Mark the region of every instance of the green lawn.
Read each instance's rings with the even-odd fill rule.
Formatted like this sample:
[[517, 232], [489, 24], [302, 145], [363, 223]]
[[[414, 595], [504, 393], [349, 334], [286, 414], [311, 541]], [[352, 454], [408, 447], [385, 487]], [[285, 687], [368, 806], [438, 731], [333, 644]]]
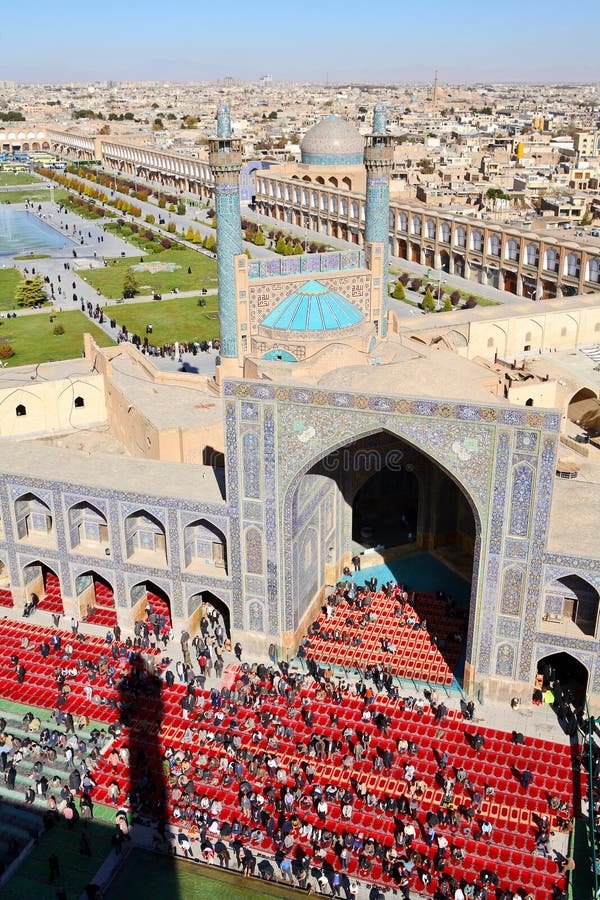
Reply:
[[[80, 822], [70, 830], [62, 818], [47, 832], [42, 836], [2, 890], [3, 900], [55, 900], [57, 888], [62, 885], [66, 888], [66, 896], [70, 898], [78, 898], [100, 867], [111, 849], [111, 840], [113, 832], [112, 822], [96, 819], [89, 823]], [[48, 858], [52, 852], [59, 858], [60, 874], [59, 880], [52, 885], [48, 882], [49, 869]], [[80, 852], [80, 836], [84, 829], [87, 833], [91, 844], [92, 856], [88, 857]], [[108, 812], [114, 822], [114, 810]], [[100, 812], [100, 808], [96, 806], [96, 813]]]
[[40, 179], [36, 174], [22, 173], [17, 173], [1, 172], [0, 170], [0, 186], [27, 185], [41, 182]]
[[175, 263], [179, 268], [172, 271], [158, 272], [154, 274], [148, 271], [134, 271], [139, 287], [139, 294], [144, 295], [152, 294], [154, 290], [162, 294], [176, 289], [187, 292], [204, 288], [217, 287], [217, 269], [216, 260], [189, 249], [169, 249], [159, 253], [136, 258], [125, 258], [109, 259], [107, 267], [79, 272], [82, 278], [109, 299], [117, 299], [123, 296], [123, 279], [128, 269], [142, 261], [149, 264]]
[[[69, 359], [80, 358], [83, 348], [83, 334], [89, 331], [100, 346], [108, 346], [114, 343], [107, 335], [79, 310], [72, 310], [56, 314], [54, 322], [50, 324], [48, 312], [9, 319], [0, 319], [0, 342], [10, 344], [16, 353], [7, 361], [9, 366], [17, 366]], [[61, 335], [53, 334], [54, 328], [60, 322], [66, 331]]]
[[[0, 192], [0, 203], [23, 203], [27, 200], [36, 201], [49, 201], [51, 196], [50, 190], [32, 188], [31, 190], [24, 190], [6, 191]], [[67, 192], [63, 189], [56, 188], [54, 192], [54, 200], [61, 203], [67, 196]]]
[[298, 896], [298, 892], [284, 886], [255, 879], [246, 879], [236, 873], [235, 860], [232, 853], [232, 871], [223, 870], [216, 866], [211, 867], [178, 860], [141, 850], [134, 849], [108, 889], [105, 896], [133, 900], [148, 900], [149, 885], [153, 886], [149, 894], [154, 898], [177, 898], [181, 900], [254, 900], [264, 900], [269, 897], [282, 898], [293, 898]]
[[21, 279], [21, 272], [14, 267], [0, 269], [0, 310], [12, 310], [15, 306], [14, 296], [16, 287]]
[[199, 341], [217, 338], [219, 334], [218, 307], [218, 298], [214, 295], [205, 298], [206, 307], [198, 307], [198, 297], [177, 298], [139, 303], [128, 303], [121, 306], [114, 305], [104, 308], [105, 315], [109, 318], [115, 318], [119, 326], [125, 325], [130, 333], [145, 336], [146, 325], [151, 323], [153, 327], [151, 342], [157, 346], [178, 341]]

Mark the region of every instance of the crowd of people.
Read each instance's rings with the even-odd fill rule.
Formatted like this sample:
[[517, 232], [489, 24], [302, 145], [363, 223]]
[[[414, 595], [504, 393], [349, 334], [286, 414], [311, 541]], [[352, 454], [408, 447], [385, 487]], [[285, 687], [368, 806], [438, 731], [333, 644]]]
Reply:
[[[309, 659], [301, 672], [287, 665], [248, 664], [240, 644], [232, 646], [219, 612], [208, 606], [196, 637], [182, 632], [178, 654], [173, 653], [171, 626], [161, 611], [149, 605], [132, 638], [107, 632], [104, 651], [95, 657], [72, 653], [78, 636], [57, 632], [39, 644], [40, 658], [54, 661], [56, 700], [53, 715], [56, 727], [43, 726], [35, 713], [27, 715], [25, 740], [3, 733], [0, 757], [8, 786], [14, 788], [19, 774], [29, 779], [24, 802], [43, 801], [51, 813], [73, 818], [93, 815], [94, 802], [129, 810], [134, 819], [155, 824], [157, 846], [171, 842], [182, 855], [227, 867], [235, 863], [244, 875], [283, 880], [302, 888], [352, 899], [361, 880], [373, 885], [373, 899], [388, 885], [408, 899], [412, 890], [435, 892], [438, 897], [516, 900], [539, 900], [520, 885], [503, 885], [485, 855], [485, 846], [497, 837], [495, 824], [481, 811], [488, 794], [458, 760], [437, 752], [435, 776], [424, 773], [418, 726], [399, 732], [396, 715], [432, 722], [442, 734], [450, 712], [434, 687], [423, 696], [400, 697], [397, 684], [383, 666], [376, 666], [355, 683], [343, 683], [328, 669]], [[90, 720], [68, 712], [70, 691], [83, 687], [92, 718], [108, 722], [106, 728], [81, 737]], [[477, 756], [486, 752], [484, 731], [469, 732], [470, 746]], [[240, 662], [235, 681], [222, 682], [226, 659], [234, 657]], [[547, 844], [548, 830], [544, 819], [528, 852]], [[45, 772], [60, 756], [65, 778]], [[474, 705], [464, 702], [464, 719], [472, 719]], [[560, 812], [568, 822], [570, 811], [549, 809], [550, 816]], [[467, 850], [466, 837], [477, 842], [477, 850]], [[556, 897], [561, 895], [556, 868]]]

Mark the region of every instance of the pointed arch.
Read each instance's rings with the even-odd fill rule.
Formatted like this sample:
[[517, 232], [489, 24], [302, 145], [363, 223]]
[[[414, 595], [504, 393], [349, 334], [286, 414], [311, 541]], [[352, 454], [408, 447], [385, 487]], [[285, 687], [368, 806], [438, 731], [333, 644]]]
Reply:
[[171, 601], [166, 591], [153, 581], [147, 580], [135, 584], [130, 591], [130, 599], [134, 621], [146, 620], [152, 625], [155, 620], [158, 624], [159, 630], [172, 627]]
[[78, 575], [75, 581], [75, 591], [79, 609], [79, 615], [83, 621], [106, 628], [113, 628], [117, 621], [113, 586], [108, 579], [93, 570], [88, 570]]
[[217, 526], [203, 518], [190, 522], [184, 529], [184, 562], [186, 567], [205, 565], [214, 566], [223, 570], [227, 574], [227, 544], [225, 535]]
[[54, 569], [40, 560], [35, 560], [23, 566], [23, 580], [25, 588], [27, 602], [37, 599], [37, 609], [60, 615], [64, 615], [64, 608], [59, 577]]
[[126, 557], [131, 560], [148, 561], [161, 565], [167, 565], [166, 534], [165, 526], [158, 518], [144, 509], [140, 509], [126, 517], [124, 524], [126, 551]]
[[[324, 447], [303, 461], [295, 473], [291, 472], [284, 490], [281, 516], [286, 529], [293, 522], [293, 532], [299, 537], [310, 527], [319, 527], [319, 520], [302, 513], [303, 528], [301, 533], [296, 526], [297, 510], [296, 498], [303, 479], [315, 469], [322, 474], [329, 472], [331, 480], [335, 482], [341, 466], [331, 467], [328, 459], [338, 452], [345, 453], [354, 445], [381, 433], [424, 461], [434, 475], [438, 472], [448, 477], [455, 485], [464, 502], [465, 509], [472, 522], [472, 534], [467, 538], [473, 553], [468, 555], [473, 562], [471, 574], [471, 599], [468, 616], [467, 665], [474, 666], [469, 656], [471, 647], [477, 647], [477, 631], [479, 619], [477, 612], [478, 589], [480, 573], [479, 559], [482, 536], [482, 518], [477, 502], [458, 474], [430, 453], [426, 441], [421, 444], [412, 432], [410, 436], [403, 434], [401, 423], [394, 427], [390, 425], [374, 427], [348, 434]], [[300, 598], [296, 588], [298, 577], [298, 559], [303, 547], [296, 546], [299, 541], [295, 540], [284, 546], [284, 595], [287, 601], [282, 611], [284, 618], [281, 628], [294, 632], [301, 624], [312, 603], [318, 601], [318, 593], [312, 598]], [[352, 518], [344, 516], [340, 507], [340, 520], [347, 524], [340, 526], [340, 538], [321, 546], [317, 563], [325, 561], [321, 578], [330, 570], [330, 563], [335, 564], [335, 560], [348, 551], [351, 545], [343, 529], [349, 530]], [[334, 583], [337, 575], [333, 564], [332, 569], [328, 583]], [[317, 592], [325, 586], [324, 580], [317, 587]], [[339, 484], [336, 502], [343, 502], [338, 498], [341, 488]], [[348, 505], [348, 498], [344, 495], [344, 502]], [[346, 541], [340, 545], [339, 540]]]
[[107, 518], [102, 511], [88, 501], [80, 501], [69, 508], [68, 513], [69, 534], [71, 545], [74, 549], [85, 549], [86, 552], [103, 553], [109, 548], [109, 535]]
[[46, 540], [54, 535], [54, 525], [52, 513], [49, 505], [33, 492], [27, 492], [17, 499], [14, 506], [18, 540], [29, 540], [33, 542]]
[[567, 572], [546, 585], [542, 621], [542, 630], [568, 635], [573, 638], [584, 637], [593, 637], [597, 634], [600, 606], [600, 594], [597, 588], [583, 577], [573, 572]]
[[207, 619], [222, 623], [227, 637], [231, 639], [231, 616], [229, 606], [221, 597], [209, 590], [199, 590], [192, 594], [188, 599], [187, 606], [189, 621], [189, 633], [192, 634], [202, 630], [202, 620]]

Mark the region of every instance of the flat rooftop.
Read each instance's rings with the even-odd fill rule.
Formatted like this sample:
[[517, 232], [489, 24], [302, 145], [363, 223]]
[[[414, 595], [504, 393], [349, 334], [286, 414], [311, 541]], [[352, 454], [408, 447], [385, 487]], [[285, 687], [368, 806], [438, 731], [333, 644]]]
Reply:
[[[548, 552], [596, 558], [598, 554], [599, 523], [598, 514], [600, 507], [600, 483], [584, 480], [581, 474], [575, 479], [567, 480], [556, 478], [554, 482], [548, 542]], [[591, 448], [590, 453], [595, 452], [600, 459], [600, 449]]]
[[161, 500], [166, 496], [186, 500], [216, 503], [225, 502], [224, 471], [206, 466], [157, 461], [152, 459], [111, 456], [104, 457], [94, 454], [92, 450], [77, 452], [38, 441], [21, 441], [18, 446], [18, 452], [3, 453], [2, 471], [17, 478], [26, 477], [51, 481], [58, 477], [74, 485], [113, 489], [115, 485], [121, 485], [131, 492], [154, 496]]
[[154, 381], [143, 366], [128, 356], [116, 354], [112, 359], [112, 375], [110, 380], [158, 430], [183, 427], [187, 429], [223, 422], [223, 404], [221, 398], [206, 387], [206, 379], [199, 376], [189, 376], [189, 384], [164, 384]]
[[79, 357], [74, 359], [1, 369], [0, 374], [0, 389], [15, 388], [21, 386], [29, 387], [36, 383], [47, 381], [57, 381], [77, 377], [81, 377], [98, 374], [89, 361], [84, 358]]
[[[398, 345], [398, 353], [390, 359], [382, 358], [382, 363], [377, 365], [352, 365], [328, 373], [319, 379], [318, 384], [329, 389], [348, 390], [380, 394], [418, 396], [440, 399], [461, 400], [466, 402], [507, 403], [504, 399], [491, 392], [489, 385], [497, 383], [497, 375], [475, 362], [460, 357], [442, 343], [426, 346], [418, 342], [405, 339]], [[391, 342], [396, 342], [398, 338], [392, 338]]]

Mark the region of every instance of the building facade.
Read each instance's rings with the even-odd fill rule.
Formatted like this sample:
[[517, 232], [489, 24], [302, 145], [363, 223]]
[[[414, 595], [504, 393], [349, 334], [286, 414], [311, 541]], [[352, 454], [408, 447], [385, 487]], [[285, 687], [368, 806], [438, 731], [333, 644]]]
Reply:
[[[13, 417], [27, 420], [27, 400], [1, 396], [2, 442], [19, 453], [3, 453], [0, 468], [0, 600], [20, 608], [35, 594], [43, 599], [58, 580], [62, 613], [79, 617], [102, 585], [113, 593], [116, 618], [126, 634], [143, 615], [149, 593], [162, 597], [175, 629], [196, 632], [204, 604], [211, 603], [223, 613], [231, 638], [263, 653], [272, 644], [290, 655], [360, 544], [366, 563], [386, 560], [388, 552], [433, 554], [464, 574], [470, 586], [463, 683], [468, 691], [505, 699], [530, 695], [540, 661], [560, 655], [577, 671], [594, 707], [600, 708], [600, 560], [594, 532], [598, 493], [593, 480], [570, 484], [556, 479], [566, 423], [558, 394], [548, 389], [512, 400], [498, 388], [496, 370], [477, 361], [485, 323], [473, 323], [473, 349], [468, 322], [428, 338], [392, 324], [383, 302], [385, 245], [380, 227], [391, 215], [385, 183], [377, 182], [365, 210], [366, 247], [347, 253], [299, 256], [285, 260], [248, 261], [238, 242], [240, 227], [236, 180], [239, 155], [226, 110], [221, 109], [209, 164], [225, 198], [219, 208], [219, 311], [227, 342], [215, 379], [159, 373], [131, 347], [101, 349], [86, 341], [86, 362], [104, 386], [105, 407], [96, 403], [87, 425], [98, 424], [120, 438], [126, 452], [90, 452], [81, 431], [65, 434], [65, 409], [57, 406], [55, 421], [35, 422], [12, 435]], [[385, 177], [386, 123], [378, 109], [365, 151], [367, 177]], [[42, 381], [29, 387], [38, 397], [59, 395], [49, 366]], [[222, 468], [185, 451], [195, 441], [222, 456]], [[595, 333], [600, 307], [590, 299], [580, 318]], [[600, 387], [589, 359], [591, 388], [585, 400], [597, 404]], [[334, 142], [321, 148], [327, 163], [345, 148]], [[385, 508], [403, 512], [403, 524], [383, 519]], [[385, 173], [377, 172], [371, 149], [382, 152]]]

